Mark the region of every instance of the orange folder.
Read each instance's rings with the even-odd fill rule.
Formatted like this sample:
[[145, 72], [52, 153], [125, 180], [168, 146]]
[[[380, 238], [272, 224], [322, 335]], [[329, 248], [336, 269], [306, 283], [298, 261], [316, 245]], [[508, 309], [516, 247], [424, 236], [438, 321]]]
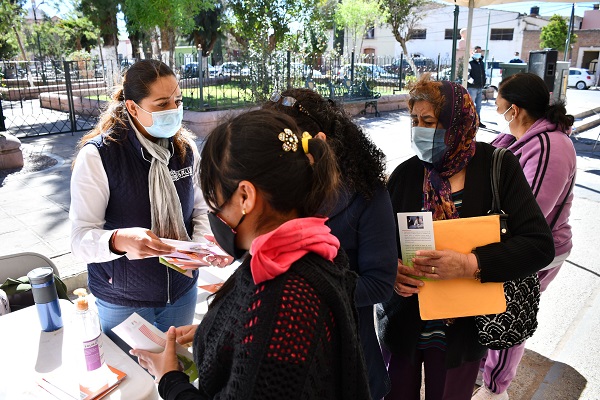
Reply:
[[[506, 302], [502, 283], [481, 283], [474, 279], [455, 279], [451, 280], [426, 280], [418, 295], [421, 320], [431, 320], [500, 313], [506, 311]], [[468, 254], [476, 247], [500, 241], [500, 224], [498, 215], [435, 221], [433, 223], [436, 250], [453, 250], [461, 253]]]

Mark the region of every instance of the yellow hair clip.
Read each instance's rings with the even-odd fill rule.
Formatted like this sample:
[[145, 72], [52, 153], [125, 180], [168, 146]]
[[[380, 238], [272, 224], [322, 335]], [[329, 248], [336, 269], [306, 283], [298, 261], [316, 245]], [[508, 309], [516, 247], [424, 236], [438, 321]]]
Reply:
[[308, 145], [308, 140], [312, 139], [312, 137], [309, 133], [305, 131], [302, 135], [302, 146], [305, 153], [306, 154], [310, 153], [309, 152]]

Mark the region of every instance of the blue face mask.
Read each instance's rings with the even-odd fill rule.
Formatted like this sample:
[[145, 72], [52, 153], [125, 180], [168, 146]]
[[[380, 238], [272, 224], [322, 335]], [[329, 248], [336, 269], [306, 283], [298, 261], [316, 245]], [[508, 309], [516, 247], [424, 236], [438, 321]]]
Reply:
[[481, 59], [482, 56], [481, 53], [474, 53], [472, 56], [473, 59], [477, 60]]
[[446, 146], [444, 140], [445, 134], [445, 130], [441, 129], [421, 127], [412, 127], [411, 131], [412, 135], [412, 141], [411, 145], [416, 154], [421, 161], [433, 164], [435, 162], [439, 161], [443, 155], [446, 149]]
[[137, 107], [143, 111], [151, 115], [153, 123], [151, 126], [145, 126], [138, 120], [138, 121], [150, 135], [156, 138], [171, 138], [178, 132], [181, 127], [183, 116], [183, 109], [182, 105], [175, 109], [161, 111], [149, 112], [145, 110], [136, 104]]

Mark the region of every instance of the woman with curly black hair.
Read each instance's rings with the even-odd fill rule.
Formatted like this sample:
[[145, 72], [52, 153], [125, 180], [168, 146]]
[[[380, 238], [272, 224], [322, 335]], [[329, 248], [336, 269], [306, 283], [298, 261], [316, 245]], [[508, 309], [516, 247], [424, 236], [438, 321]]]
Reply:
[[318, 138], [325, 139], [335, 153], [341, 174], [343, 187], [333, 211], [328, 213], [329, 219], [327, 223], [349, 257], [351, 268], [359, 275], [355, 296], [360, 322], [359, 330], [369, 375], [369, 383], [372, 399], [381, 399], [388, 392], [390, 385], [374, 328], [373, 305], [391, 298], [397, 265], [397, 252], [395, 248], [395, 227], [390, 200], [385, 188], [385, 157], [382, 151], [375, 146], [359, 126], [355, 124], [342, 108], [311, 90], [297, 88], [274, 94], [271, 100], [262, 107], [278, 110], [294, 117], [301, 129]]

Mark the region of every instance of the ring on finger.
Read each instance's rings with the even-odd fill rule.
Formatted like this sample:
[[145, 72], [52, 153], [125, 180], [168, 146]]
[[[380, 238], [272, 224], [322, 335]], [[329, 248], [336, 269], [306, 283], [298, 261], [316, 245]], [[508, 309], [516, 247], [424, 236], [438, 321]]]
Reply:
[[431, 273], [434, 274], [435, 274], [435, 268], [436, 267], [432, 266], [432, 269]]

